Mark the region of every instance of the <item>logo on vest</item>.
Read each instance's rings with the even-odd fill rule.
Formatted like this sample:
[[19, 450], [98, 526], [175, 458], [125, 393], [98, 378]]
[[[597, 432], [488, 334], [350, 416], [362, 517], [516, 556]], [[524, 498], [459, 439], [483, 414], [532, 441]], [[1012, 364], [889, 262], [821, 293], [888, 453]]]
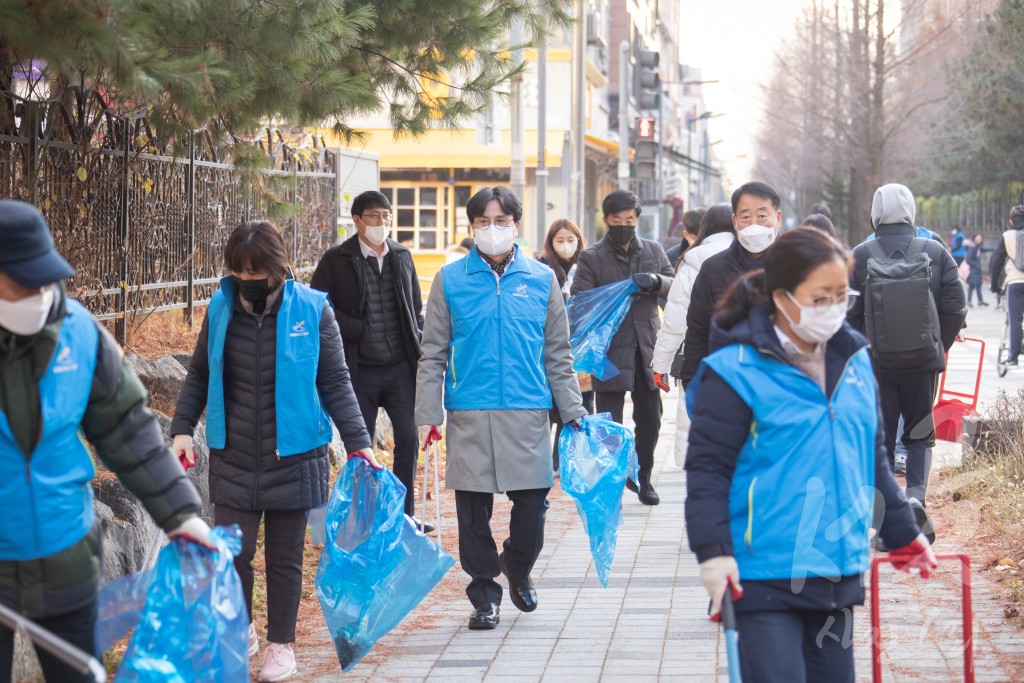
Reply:
[[292, 326], [292, 332], [290, 333], [290, 337], [299, 337], [308, 336], [309, 332], [305, 329], [306, 321], [302, 320]]
[[513, 296], [517, 297], [528, 298], [527, 290], [529, 286], [525, 283], [521, 283], [514, 288]]
[[57, 356], [53, 372], [58, 374], [75, 371], [79, 366], [74, 360], [71, 355], [71, 348], [67, 346], [63, 346]]
[[855, 385], [859, 388], [863, 389], [865, 386], [864, 382], [859, 378], [855, 370], [851, 367], [847, 372], [845, 379], [845, 383]]

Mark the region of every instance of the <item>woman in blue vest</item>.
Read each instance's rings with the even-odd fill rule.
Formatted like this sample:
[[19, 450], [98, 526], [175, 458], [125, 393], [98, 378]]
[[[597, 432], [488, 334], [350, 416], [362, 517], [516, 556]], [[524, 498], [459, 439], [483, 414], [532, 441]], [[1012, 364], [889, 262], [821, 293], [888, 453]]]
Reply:
[[879, 533], [905, 570], [916, 566], [925, 578], [936, 561], [893, 477], [884, 448], [877, 390], [865, 339], [845, 323], [850, 256], [837, 242], [817, 229], [803, 227], [781, 235], [767, 255], [764, 268], [742, 278], [728, 292], [713, 320], [710, 353], [686, 394], [692, 420], [686, 463], [687, 477], [686, 524], [690, 545], [700, 563], [701, 579], [712, 599], [711, 617], [716, 620], [725, 590], [731, 585], [736, 608], [743, 679], [746, 683], [819, 681], [833, 683], [854, 682], [852, 607], [863, 603], [862, 576], [869, 564], [869, 537], [876, 495], [885, 505]]
[[[336, 423], [350, 457], [359, 455], [379, 469], [350, 381], [339, 330], [326, 296], [292, 279], [282, 236], [274, 224], [260, 221], [244, 224], [230, 235], [223, 259], [230, 272], [210, 302], [171, 427], [174, 451], [194, 460], [192, 437], [202, 411], [206, 408], [206, 432], [210, 453], [210, 492], [218, 525], [239, 524], [243, 532], [243, 549], [234, 562], [242, 580], [251, 620], [254, 558], [261, 519], [264, 524], [268, 617], [267, 646], [260, 681], [281, 681], [297, 673], [292, 647], [301, 592], [303, 551], [308, 510], [326, 505], [329, 495], [329, 461], [327, 447], [332, 438], [331, 421]], [[250, 657], [259, 649], [256, 625], [250, 625]]]

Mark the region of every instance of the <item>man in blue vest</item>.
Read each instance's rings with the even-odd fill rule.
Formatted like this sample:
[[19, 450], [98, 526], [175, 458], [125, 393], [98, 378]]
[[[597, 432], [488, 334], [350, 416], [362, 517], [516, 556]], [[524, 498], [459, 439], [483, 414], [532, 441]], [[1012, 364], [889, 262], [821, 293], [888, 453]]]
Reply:
[[[587, 413], [572, 364], [567, 315], [555, 272], [535, 259], [526, 257], [514, 243], [522, 215], [522, 202], [507, 187], [486, 187], [467, 202], [467, 216], [474, 230], [475, 248], [466, 257], [444, 267], [434, 279], [428, 299], [416, 393], [415, 423], [424, 428], [427, 445], [440, 437], [438, 429], [446, 417], [446, 488], [454, 489], [459, 528], [459, 560], [471, 580], [466, 592], [475, 610], [467, 627], [478, 631], [496, 628], [503, 588], [495, 581], [500, 572], [508, 578], [510, 599], [519, 610], [529, 613], [537, 608], [537, 596], [530, 574], [543, 545], [546, 497], [553, 483], [549, 415], [553, 398], [563, 423], [574, 424]], [[513, 504], [507, 538], [499, 555], [490, 526], [494, 493], [505, 492]]]
[[[67, 297], [60, 282], [75, 272], [57, 252], [45, 220], [33, 205], [0, 200], [0, 383], [0, 498], [4, 503], [4, 514], [0, 516], [0, 602], [82, 650], [94, 654], [94, 631], [101, 566], [101, 532], [94, 518], [91, 481], [95, 472], [86, 439], [103, 462], [134, 495], [138, 496], [156, 523], [172, 537], [179, 536], [210, 546], [209, 527], [197, 516], [201, 499], [165, 443], [156, 417], [146, 409], [147, 393], [123, 358], [118, 345], [81, 305]], [[91, 676], [80, 674], [44, 650], [36, 650], [47, 681], [65, 683], [92, 680]], [[13, 632], [0, 625], [0, 682], [10, 681], [13, 653]]]

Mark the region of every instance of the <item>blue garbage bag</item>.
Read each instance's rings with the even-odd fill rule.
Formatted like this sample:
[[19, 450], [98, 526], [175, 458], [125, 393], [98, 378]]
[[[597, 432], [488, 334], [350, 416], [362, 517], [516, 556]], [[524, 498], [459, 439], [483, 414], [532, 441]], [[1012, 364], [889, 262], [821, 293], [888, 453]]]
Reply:
[[621, 521], [621, 499], [627, 475], [636, 483], [639, 469], [632, 430], [611, 420], [610, 412], [583, 417], [580, 431], [568, 427], [562, 430], [559, 440], [560, 484], [563, 491], [573, 499], [588, 535], [598, 577], [603, 586], [607, 587], [617, 541], [617, 531]]
[[131, 628], [135, 629], [115, 678], [115, 683], [176, 683], [199, 682], [219, 683], [248, 682], [248, 616], [240, 579], [234, 567], [233, 559], [241, 549], [241, 532], [237, 525], [213, 528], [211, 536], [216, 552], [182, 539], [174, 539], [160, 551], [155, 568], [149, 571], [123, 577], [110, 583], [101, 591], [96, 641], [103, 652]]
[[619, 374], [619, 369], [607, 359], [607, 351], [613, 337], [627, 313], [632, 302], [632, 294], [639, 290], [634, 281], [630, 278], [625, 280], [582, 292], [570, 297], [567, 303], [567, 310], [570, 326], [570, 342], [574, 359], [574, 371], [590, 373], [601, 380], [607, 380]]
[[404, 512], [406, 489], [389, 470], [373, 470], [363, 458], [352, 458], [342, 470], [329, 500], [325, 527], [326, 539], [315, 582], [319, 601], [342, 668], [347, 672], [372, 648], [376, 641], [391, 630], [422, 601], [454, 563], [450, 555], [416, 529], [414, 522]]

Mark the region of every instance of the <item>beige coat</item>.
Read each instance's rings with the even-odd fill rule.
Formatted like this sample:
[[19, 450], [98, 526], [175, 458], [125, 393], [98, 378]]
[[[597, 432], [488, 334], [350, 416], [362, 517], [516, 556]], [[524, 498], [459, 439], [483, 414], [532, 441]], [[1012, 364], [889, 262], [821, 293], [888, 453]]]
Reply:
[[[448, 489], [494, 493], [551, 487], [553, 483], [551, 460], [551, 429], [547, 409], [533, 410], [472, 410], [448, 411], [445, 431], [447, 452], [446, 485]], [[444, 420], [443, 391], [449, 356], [452, 322], [443, 287], [443, 273], [438, 272], [432, 284], [426, 308], [421, 357], [417, 374], [415, 418], [417, 425], [440, 425]], [[553, 272], [548, 304], [545, 331], [544, 364], [553, 399], [563, 421], [567, 422], [587, 415], [573, 368], [568, 325], [564, 302]]]

